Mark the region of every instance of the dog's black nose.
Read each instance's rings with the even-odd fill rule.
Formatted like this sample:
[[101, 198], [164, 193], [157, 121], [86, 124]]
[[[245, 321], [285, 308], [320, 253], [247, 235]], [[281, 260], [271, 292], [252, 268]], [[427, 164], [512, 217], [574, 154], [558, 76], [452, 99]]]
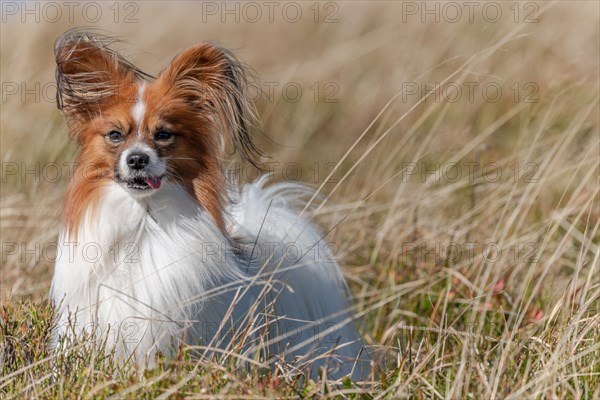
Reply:
[[127, 160], [127, 165], [132, 169], [139, 170], [145, 168], [145, 167], [149, 162], [149, 157], [147, 154], [143, 153], [136, 152], [129, 155], [127, 157], [126, 162]]

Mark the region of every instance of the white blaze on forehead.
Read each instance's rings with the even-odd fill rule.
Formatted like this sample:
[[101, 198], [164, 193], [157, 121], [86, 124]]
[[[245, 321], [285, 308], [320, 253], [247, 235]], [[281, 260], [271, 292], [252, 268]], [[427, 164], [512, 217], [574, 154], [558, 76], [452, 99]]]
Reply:
[[136, 102], [132, 110], [132, 114], [134, 119], [139, 127], [144, 115], [146, 106], [143, 100], [143, 95], [145, 87], [144, 83], [140, 83], [138, 89], [138, 93]]

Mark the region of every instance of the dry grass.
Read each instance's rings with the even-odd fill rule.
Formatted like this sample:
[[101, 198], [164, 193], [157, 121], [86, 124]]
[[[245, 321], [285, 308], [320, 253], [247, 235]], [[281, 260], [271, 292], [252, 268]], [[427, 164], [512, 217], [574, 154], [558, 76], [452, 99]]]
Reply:
[[[203, 23], [202, 5], [189, 2], [163, 4], [140, 2], [135, 24], [115, 23], [106, 3], [103, 17], [97, 24], [86, 24], [77, 11], [75, 24], [39, 22], [12, 17], [2, 24], [2, 163], [1, 224], [2, 245], [0, 335], [0, 397], [208, 397], [363, 396], [377, 398], [600, 398], [600, 315], [599, 99], [598, 4], [594, 2], [538, 4], [537, 22], [523, 23], [532, 3], [521, 3], [518, 23], [508, 3], [503, 3], [503, 16], [497, 23], [485, 23], [479, 5], [472, 23], [466, 14], [454, 24], [405, 14], [401, 3], [340, 3], [335, 23], [323, 23], [325, 13], [336, 9], [322, 4], [318, 24], [309, 3], [302, 3], [303, 16], [298, 23], [285, 22], [278, 7], [271, 24], [266, 13], [256, 24], [208, 15]], [[63, 165], [73, 160], [75, 148], [67, 142], [64, 123], [47, 93], [22, 95], [22, 82], [30, 89], [53, 82], [52, 42], [65, 28], [85, 24], [110, 30], [136, 46], [127, 46], [127, 54], [143, 69], [156, 75], [177, 52], [201, 40], [215, 40], [231, 49], [256, 70], [267, 93], [269, 82], [278, 82], [273, 98], [259, 101], [265, 135], [257, 134], [257, 141], [273, 158], [275, 179], [295, 179], [298, 166], [303, 174], [298, 180], [312, 184], [326, 196], [315, 199], [318, 217], [335, 247], [353, 291], [365, 341], [387, 350], [380, 377], [364, 387], [348, 381], [341, 386], [320, 382], [298, 387], [288, 373], [259, 370], [237, 371], [230, 359], [198, 364], [183, 354], [179, 364], [130, 376], [94, 354], [50, 355], [46, 342], [52, 314], [46, 302], [53, 267], [50, 243], [56, 240], [67, 179], [54, 180], [48, 165]], [[459, 84], [464, 91], [457, 101], [408, 94], [414, 84]], [[297, 102], [282, 97], [281, 86], [293, 81], [304, 90]], [[500, 85], [503, 94], [496, 102], [482, 96], [482, 86]], [[39, 174], [13, 175], [10, 168], [39, 165]], [[477, 83], [472, 101], [465, 92], [471, 83]], [[20, 93], [8, 95], [16, 83]], [[463, 169], [457, 178], [454, 163]]]

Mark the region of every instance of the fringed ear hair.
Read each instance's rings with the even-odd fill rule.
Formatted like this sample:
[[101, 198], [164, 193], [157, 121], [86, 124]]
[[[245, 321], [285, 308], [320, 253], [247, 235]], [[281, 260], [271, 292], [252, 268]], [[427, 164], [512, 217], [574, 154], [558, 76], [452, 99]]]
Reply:
[[117, 97], [121, 100], [127, 101], [127, 96], [131, 96], [130, 101], [135, 101], [135, 93], [129, 93], [129, 88], [135, 79], [148, 79], [152, 77], [139, 70], [109, 47], [118, 40], [102, 34], [87, 32], [77, 29], [73, 29], [66, 32], [58, 38], [55, 44], [56, 72], [57, 93], [56, 98], [58, 107], [66, 115], [68, 123], [90, 119]]
[[258, 148], [254, 145], [251, 139], [250, 129], [257, 119], [255, 107], [248, 94], [249, 84], [247, 69], [233, 54], [226, 50], [211, 44], [200, 44], [189, 48], [177, 56], [166, 70], [162, 72], [161, 78], [166, 79], [179, 91], [179, 96], [186, 101], [191, 103], [204, 113], [209, 113], [217, 131], [222, 135], [221, 140], [226, 137], [230, 140], [234, 148], [246, 160], [260, 169], [258, 158], [263, 155]]

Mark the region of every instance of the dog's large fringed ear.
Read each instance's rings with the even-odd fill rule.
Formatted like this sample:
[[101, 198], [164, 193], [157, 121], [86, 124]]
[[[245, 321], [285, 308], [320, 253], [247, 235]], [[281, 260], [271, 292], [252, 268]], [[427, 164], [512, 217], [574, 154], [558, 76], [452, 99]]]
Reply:
[[177, 56], [172, 62], [161, 74], [160, 79], [165, 79], [179, 91], [178, 95], [184, 100], [193, 103], [203, 113], [209, 112], [212, 121], [221, 134], [229, 138], [234, 148], [243, 158], [259, 168], [259, 159], [262, 154], [258, 148], [252, 143], [250, 130], [257, 118], [255, 107], [248, 94], [249, 89], [248, 70], [233, 54], [226, 50], [212, 44], [204, 43], [189, 48]]
[[115, 100], [115, 96], [124, 97], [118, 100], [126, 100], [128, 96], [130, 101], [135, 101], [135, 93], [129, 93], [134, 79], [148, 76], [137, 69], [109, 47], [118, 40], [98, 33], [87, 32], [77, 29], [66, 32], [58, 38], [55, 44], [56, 72], [57, 93], [56, 98], [58, 108], [65, 113], [68, 122], [72, 120], [88, 119], [97, 113], [102, 111], [102, 107]]

